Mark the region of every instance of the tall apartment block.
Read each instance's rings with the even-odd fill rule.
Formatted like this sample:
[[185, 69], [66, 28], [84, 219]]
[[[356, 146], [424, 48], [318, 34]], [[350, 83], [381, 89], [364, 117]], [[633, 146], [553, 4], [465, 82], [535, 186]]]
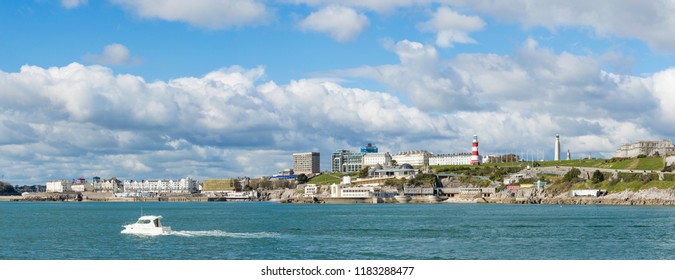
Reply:
[[320, 152], [308, 152], [304, 153], [293, 153], [293, 170], [295, 174], [305, 174], [307, 175], [320, 173]]

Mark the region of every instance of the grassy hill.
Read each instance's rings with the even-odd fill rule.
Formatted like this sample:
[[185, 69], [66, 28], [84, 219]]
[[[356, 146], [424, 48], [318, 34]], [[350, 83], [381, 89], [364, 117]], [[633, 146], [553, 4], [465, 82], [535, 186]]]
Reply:
[[333, 174], [325, 173], [314, 177], [307, 182], [308, 184], [312, 184], [329, 185], [335, 183], [335, 184], [339, 184], [342, 180], [340, 176], [342, 174]]
[[627, 159], [614, 162], [608, 160], [609, 162], [599, 166], [603, 168], [618, 169], [644, 170], [655, 170], [659, 171], [663, 169], [665, 164], [663, 158], [636, 158], [634, 159]]
[[586, 181], [574, 183], [561, 182], [552, 184], [547, 187], [548, 190], [555, 194], [563, 193], [571, 190], [590, 189], [599, 189], [606, 190], [610, 193], [614, 193], [621, 192], [625, 190], [634, 191], [638, 191], [642, 189], [649, 189], [653, 188], [662, 189], [671, 189], [675, 188], [675, 182], [664, 180], [665, 181], [652, 180], [647, 182], [638, 180], [624, 182], [616, 180], [606, 180], [597, 184]]
[[[663, 169], [665, 164], [663, 158], [656, 157], [658, 158], [644, 158], [622, 159], [581, 159], [573, 160], [551, 161], [525, 162], [495, 163], [484, 164], [479, 167], [491, 167], [495, 166], [502, 167], [518, 167], [525, 168], [532, 165], [544, 167], [557, 166], [561, 166], [598, 168], [617, 169], [642, 170], [652, 170], [659, 171]], [[441, 169], [445, 168], [454, 169], [450, 166], [438, 166], [433, 169]], [[468, 167], [471, 168], [479, 168], [477, 167]]]

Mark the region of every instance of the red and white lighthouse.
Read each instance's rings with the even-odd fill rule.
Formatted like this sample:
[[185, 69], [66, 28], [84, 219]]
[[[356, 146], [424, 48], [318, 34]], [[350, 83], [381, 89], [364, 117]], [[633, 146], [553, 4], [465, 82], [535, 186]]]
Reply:
[[473, 135], [472, 147], [471, 162], [470, 164], [473, 165], [478, 165], [481, 163], [479, 158], [478, 147], [478, 142], [477, 135]]

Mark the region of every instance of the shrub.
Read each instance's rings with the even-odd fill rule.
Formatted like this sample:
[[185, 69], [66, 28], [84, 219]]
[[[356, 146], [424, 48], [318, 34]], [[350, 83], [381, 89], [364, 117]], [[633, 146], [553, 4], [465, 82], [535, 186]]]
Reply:
[[565, 174], [563, 178], [564, 181], [569, 182], [570, 182], [578, 178], [578, 177], [581, 173], [581, 171], [580, 170], [576, 168], [573, 168]]
[[604, 175], [601, 171], [597, 170], [596, 169], [592, 176], [591, 182], [594, 184], [600, 183], [601, 182], [605, 180]]

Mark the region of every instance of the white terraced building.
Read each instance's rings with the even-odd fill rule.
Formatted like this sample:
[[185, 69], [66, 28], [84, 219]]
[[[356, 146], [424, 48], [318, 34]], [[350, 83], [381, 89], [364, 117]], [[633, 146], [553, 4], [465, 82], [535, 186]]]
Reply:
[[196, 181], [188, 177], [176, 180], [140, 180], [142, 181], [126, 180], [123, 182], [124, 192], [130, 193], [137, 192], [146, 192], [169, 193], [175, 193], [188, 194], [197, 192], [198, 189]]
[[72, 189], [71, 190], [72, 183], [67, 180], [55, 180], [51, 181], [46, 182], [46, 192], [62, 192], [71, 191]]
[[429, 159], [430, 153], [426, 151], [422, 150], [412, 151], [402, 152], [393, 156], [392, 155], [392, 160], [396, 161], [397, 165], [408, 164], [415, 166], [425, 166], [429, 165]]
[[624, 144], [615, 152], [615, 157], [622, 158], [631, 158], [643, 154], [647, 156], [665, 156], [675, 154], [675, 146], [672, 141], [668, 140], [662, 140], [658, 141], [638, 141], [634, 143], [628, 144]]
[[391, 164], [392, 156], [387, 152], [383, 153], [366, 153], [363, 157], [363, 166], [366, 167], [366, 166], [370, 167], [374, 166], [378, 164], [384, 166]]
[[429, 166], [453, 165], [471, 165], [471, 153], [454, 153], [452, 154], [434, 154], [429, 157]]

